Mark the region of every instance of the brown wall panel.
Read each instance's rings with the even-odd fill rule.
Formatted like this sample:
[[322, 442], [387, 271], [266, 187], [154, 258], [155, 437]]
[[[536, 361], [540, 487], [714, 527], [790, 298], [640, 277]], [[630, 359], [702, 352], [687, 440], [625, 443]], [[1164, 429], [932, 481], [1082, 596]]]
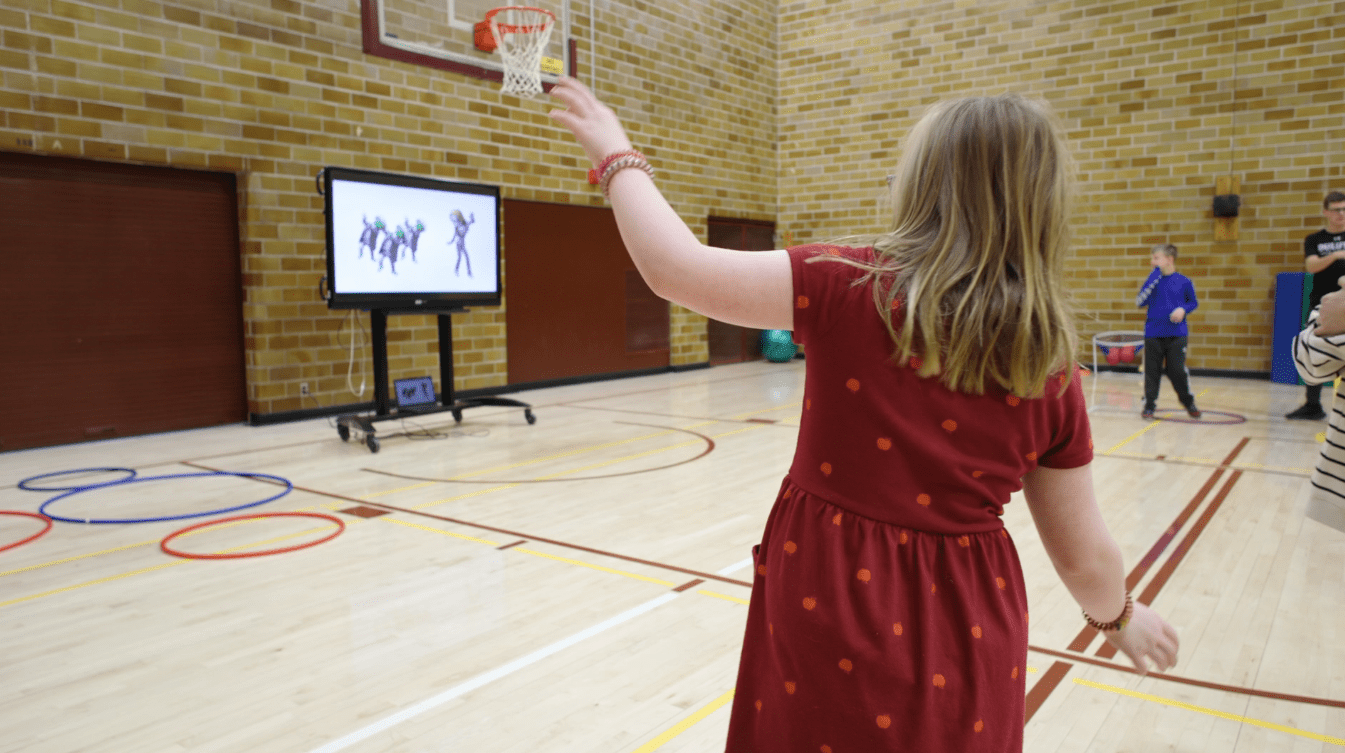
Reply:
[[[504, 200], [505, 285], [509, 383], [516, 384], [662, 367], [669, 365], [666, 303], [662, 303], [664, 338], [653, 338], [647, 332], [660, 304], [649, 302], [650, 295], [638, 290], [628, 296], [628, 273], [636, 270], [623, 245], [611, 209], [514, 200]], [[637, 331], [628, 333], [628, 318]]]
[[0, 354], [1, 450], [215, 425], [246, 418], [241, 284], [234, 175], [0, 153], [0, 227], [6, 228], [0, 255], [4, 271], [0, 278]]
[[[710, 217], [707, 221], [707, 244], [715, 247], [753, 251], [774, 249], [774, 222], [730, 218]], [[742, 327], [707, 318], [707, 334], [710, 363], [722, 364], [753, 360], [760, 357], [760, 330]]]

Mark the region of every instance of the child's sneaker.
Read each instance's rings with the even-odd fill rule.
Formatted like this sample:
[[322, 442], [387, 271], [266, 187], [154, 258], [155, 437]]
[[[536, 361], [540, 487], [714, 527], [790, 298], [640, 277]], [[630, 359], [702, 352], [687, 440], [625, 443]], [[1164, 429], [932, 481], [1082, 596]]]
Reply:
[[1197, 419], [1201, 418], [1202, 412], [1198, 408], [1193, 405], [1187, 408], [1188, 415], [1192, 418]]

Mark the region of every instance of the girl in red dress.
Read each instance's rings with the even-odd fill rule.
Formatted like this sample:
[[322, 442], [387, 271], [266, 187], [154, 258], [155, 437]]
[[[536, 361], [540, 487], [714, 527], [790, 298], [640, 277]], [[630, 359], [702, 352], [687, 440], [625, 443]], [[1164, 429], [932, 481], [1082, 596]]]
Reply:
[[807, 352], [804, 406], [796, 454], [754, 554], [757, 566], [726, 748], [730, 753], [928, 751], [1018, 751], [1022, 750], [1028, 617], [1021, 565], [1001, 518], [1003, 505], [1021, 488], [1052, 564], [1087, 616], [1142, 671], [1174, 665], [1179, 644], [1172, 626], [1126, 593], [1122, 557], [1097, 508], [1091, 478], [1092, 442], [1082, 390], [1071, 372], [1077, 340], [1062, 283], [1070, 186], [1067, 152], [1046, 107], [1016, 95], [960, 99], [935, 105], [910, 132], [892, 181], [893, 231], [851, 246], [821, 245], [749, 254], [703, 246], [657, 191], [646, 158], [633, 150], [616, 116], [578, 82], [564, 78], [552, 93], [566, 108], [551, 115], [574, 133], [595, 166], [594, 177], [609, 195], [624, 242], [651, 290], [711, 318], [754, 328], [792, 330]]

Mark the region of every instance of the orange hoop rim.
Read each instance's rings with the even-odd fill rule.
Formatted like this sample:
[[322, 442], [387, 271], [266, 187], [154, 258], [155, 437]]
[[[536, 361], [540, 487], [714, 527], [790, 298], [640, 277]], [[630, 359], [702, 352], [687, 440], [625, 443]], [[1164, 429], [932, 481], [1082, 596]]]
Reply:
[[492, 23], [501, 33], [516, 34], [528, 34], [540, 32], [546, 26], [545, 24], [527, 25], [498, 24], [491, 22], [496, 14], [509, 10], [528, 11], [545, 14], [550, 17], [552, 25], [557, 20], [554, 13], [546, 9], [528, 6], [502, 6], [487, 11], [484, 18], [487, 23]]

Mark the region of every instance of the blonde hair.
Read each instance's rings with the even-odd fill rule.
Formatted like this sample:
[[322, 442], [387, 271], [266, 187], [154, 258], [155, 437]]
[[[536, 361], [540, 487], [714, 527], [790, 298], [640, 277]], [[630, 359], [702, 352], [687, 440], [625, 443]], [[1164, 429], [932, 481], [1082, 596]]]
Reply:
[[1151, 248], [1151, 253], [1161, 253], [1174, 260], [1178, 255], [1178, 251], [1174, 244], [1157, 244]]
[[[1072, 376], [1077, 336], [1062, 284], [1064, 257], [1068, 248], [1067, 216], [1073, 174], [1067, 151], [1047, 106], [1015, 94], [945, 101], [932, 107], [911, 131], [891, 182], [894, 224], [889, 233], [870, 239], [876, 254], [875, 264], [855, 264], [869, 272], [856, 283], [873, 282], [875, 303], [896, 345], [894, 359], [905, 366], [917, 357], [921, 376], [937, 376], [952, 390], [983, 395], [989, 379], [1020, 397], [1042, 396], [1048, 377], [1065, 369], [1062, 390]], [[899, 330], [888, 312], [901, 312]]]

